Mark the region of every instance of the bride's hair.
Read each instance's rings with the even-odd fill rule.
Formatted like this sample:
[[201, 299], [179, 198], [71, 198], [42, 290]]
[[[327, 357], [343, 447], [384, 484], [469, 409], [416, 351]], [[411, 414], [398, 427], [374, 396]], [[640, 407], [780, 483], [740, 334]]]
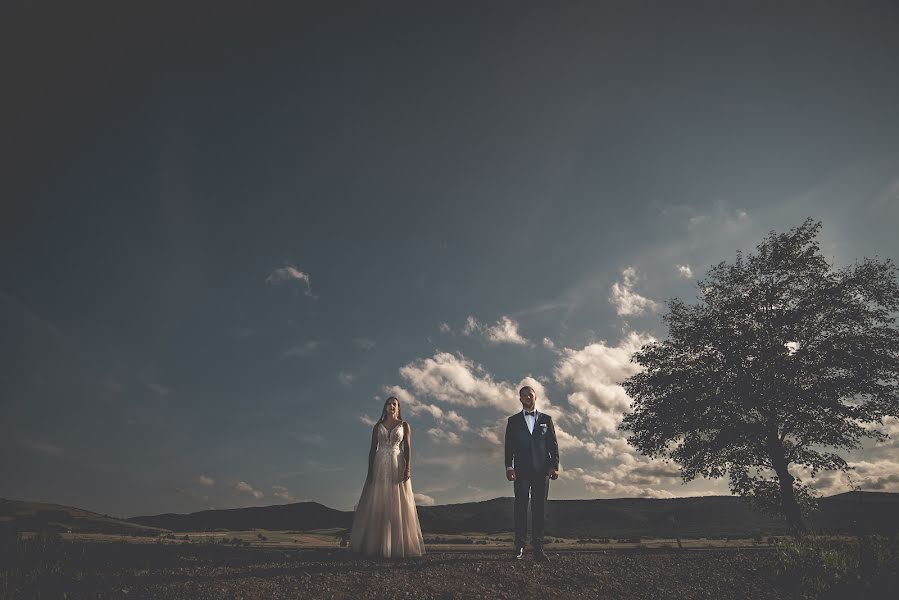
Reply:
[[387, 417], [386, 406], [394, 399], [397, 403], [397, 418], [402, 422], [401, 409], [400, 402], [396, 396], [389, 396], [385, 401], [382, 410], [382, 414], [378, 422], [384, 422]]

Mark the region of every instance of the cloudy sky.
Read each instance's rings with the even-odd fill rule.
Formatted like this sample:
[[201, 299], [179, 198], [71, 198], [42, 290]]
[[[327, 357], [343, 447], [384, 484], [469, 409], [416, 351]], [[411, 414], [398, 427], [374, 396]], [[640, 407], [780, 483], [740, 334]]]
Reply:
[[[664, 497], [727, 492], [724, 481], [681, 483], [672, 467], [639, 457], [615, 429], [630, 402], [618, 384], [635, 370], [629, 355], [643, 343], [666, 336], [660, 316], [669, 297], [695, 298], [696, 282], [712, 265], [751, 248], [770, 230], [784, 231], [810, 217], [823, 221], [822, 250], [839, 267], [866, 256], [899, 257], [899, 12], [893, 3], [516, 2], [374, 3], [321, 2], [283, 13], [232, 14], [183, 7], [179, 13], [125, 13], [119, 8], [63, 14], [4, 11], [6, 75], [0, 237], [0, 497], [58, 502], [122, 516], [312, 500], [351, 510], [363, 484], [371, 423], [388, 394], [398, 395], [413, 432], [413, 485], [420, 503], [448, 503], [511, 496], [501, 457], [502, 426], [524, 381], [538, 388], [538, 406], [557, 420], [564, 471], [550, 498]], [[862, 488], [899, 491], [899, 448], [894, 440], [849, 455]], [[842, 480], [824, 479], [826, 493], [846, 489]]]

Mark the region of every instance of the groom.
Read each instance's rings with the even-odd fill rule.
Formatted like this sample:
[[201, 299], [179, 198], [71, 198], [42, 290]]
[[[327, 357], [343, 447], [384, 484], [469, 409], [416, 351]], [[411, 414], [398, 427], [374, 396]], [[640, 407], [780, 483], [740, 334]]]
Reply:
[[528, 385], [519, 391], [519, 397], [523, 410], [508, 418], [505, 436], [505, 456], [506, 476], [513, 484], [515, 498], [514, 503], [515, 544], [518, 559], [523, 559], [527, 527], [527, 511], [530, 498], [532, 517], [532, 544], [535, 561], [549, 561], [543, 549], [544, 515], [545, 502], [548, 496], [549, 479], [558, 479], [559, 458], [558, 445], [551, 417], [536, 411], [536, 391]]

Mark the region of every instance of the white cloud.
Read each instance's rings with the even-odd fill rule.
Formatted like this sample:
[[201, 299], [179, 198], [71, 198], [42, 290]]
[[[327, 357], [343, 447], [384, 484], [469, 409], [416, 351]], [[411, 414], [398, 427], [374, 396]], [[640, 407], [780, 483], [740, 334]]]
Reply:
[[468, 421], [454, 410], [446, 410], [436, 418], [441, 421], [455, 425], [460, 431], [468, 431], [470, 428]]
[[645, 344], [655, 340], [650, 335], [631, 332], [615, 346], [610, 346], [602, 341], [591, 344], [580, 350], [565, 348], [560, 352], [554, 371], [555, 381], [573, 391], [568, 395], [568, 404], [576, 410], [572, 416], [575, 421], [582, 422], [591, 433], [614, 432], [623, 416], [631, 407], [631, 401], [620, 384], [629, 376], [639, 372], [640, 366], [630, 361], [632, 354]]
[[359, 420], [363, 423], [369, 427], [374, 427], [377, 422], [377, 420], [363, 414], [359, 416]]
[[278, 485], [272, 485], [272, 491], [273, 489], [272, 495], [276, 498], [290, 502], [295, 502], [296, 498], [291, 494], [286, 487]]
[[502, 446], [505, 427], [505, 420], [497, 426], [492, 428], [488, 427], [483, 427], [478, 430], [479, 436], [491, 444], [498, 446]]
[[283, 357], [297, 357], [304, 358], [316, 355], [320, 347], [320, 342], [314, 340], [310, 340], [294, 346], [290, 348], [283, 353]]
[[441, 333], [449, 333], [451, 332], [451, 328], [448, 323], [444, 322], [440, 324], [438, 328]]
[[604, 497], [626, 497], [667, 498], [702, 495], [709, 495], [721, 492], [705, 491], [696, 491], [685, 493], [679, 490], [676, 494], [664, 488], [676, 484], [681, 479], [679, 469], [674, 465], [625, 454], [626, 459], [615, 465], [596, 472], [577, 467], [569, 470], [570, 474], [581, 481], [588, 491]]
[[518, 331], [519, 323], [504, 315], [497, 323], [486, 328], [484, 333], [488, 342], [494, 344], [501, 344], [506, 343], [516, 345], [527, 345], [530, 343]]
[[400, 374], [416, 392], [429, 396], [440, 402], [465, 406], [491, 406], [509, 414], [515, 411], [519, 406], [517, 389], [505, 382], [497, 382], [480, 366], [460, 354], [456, 355], [445, 352], [436, 352], [433, 357], [414, 361], [400, 368]]
[[215, 481], [211, 478], [200, 473], [195, 479], [196, 482], [202, 485], [207, 487], [211, 487], [215, 485]]
[[652, 311], [656, 311], [662, 308], [660, 304], [635, 292], [633, 289], [638, 280], [638, 274], [635, 268], [631, 267], [627, 267], [622, 272], [622, 280], [613, 284], [611, 290], [611, 294], [608, 301], [615, 306], [617, 314], [621, 316], [639, 315], [643, 313], [647, 310]]
[[430, 428], [427, 433], [437, 442], [443, 442], [455, 445], [461, 444], [462, 441], [459, 435], [454, 432], [436, 428]]
[[555, 344], [550, 338], [546, 337], [544, 337], [542, 341], [542, 345], [547, 349], [551, 350], [555, 350]]
[[255, 489], [249, 484], [243, 481], [239, 481], [233, 486], [237, 491], [251, 495], [257, 499], [260, 499], [264, 497], [264, 493], [260, 491]]
[[[521, 386], [530, 385], [537, 394], [538, 407], [542, 410], [550, 410], [552, 405], [546, 393], [543, 383], [531, 376], [524, 377], [516, 386], [506, 382], [497, 382], [483, 368], [461, 354], [452, 354], [444, 352], [436, 352], [433, 357], [414, 361], [400, 368], [400, 374], [417, 393], [434, 399], [439, 402], [470, 407], [492, 407], [507, 415], [521, 410], [518, 392]], [[438, 406], [419, 403], [420, 407], [419, 412], [425, 410], [438, 417], [443, 410]], [[403, 399], [396, 391], [401, 390], [408, 395], [407, 403], [412, 396], [398, 385], [384, 390], [395, 393], [402, 403]]]
[[899, 436], [899, 418], [891, 417], [886, 417], [882, 426], [878, 426], [880, 429], [892, 437], [896, 437]]
[[406, 411], [406, 414], [415, 416], [423, 413], [430, 414], [433, 419], [445, 424], [450, 424], [460, 431], [468, 431], [470, 428], [468, 421], [454, 410], [446, 410], [434, 404], [427, 404], [420, 401], [412, 394], [400, 386], [385, 386], [384, 391], [387, 396], [394, 396], [399, 400], [401, 411]]
[[341, 371], [338, 375], [338, 381], [345, 387], [351, 387], [356, 379], [356, 375], [349, 373]]
[[463, 327], [463, 334], [468, 335], [472, 335], [481, 330], [483, 326], [478, 322], [476, 318], [472, 316], [468, 316], [465, 324]]
[[285, 282], [303, 282], [306, 286], [305, 295], [312, 296], [311, 290], [310, 279], [309, 275], [291, 266], [284, 267], [272, 270], [265, 280], [266, 283], [276, 285]]
[[800, 476], [802, 480], [810, 485], [823, 495], [831, 495], [849, 491], [856, 485], [862, 490], [871, 491], [899, 492], [899, 460], [893, 452], [886, 458], [868, 458], [852, 461], [848, 461], [851, 468], [848, 474], [840, 472], [828, 472], [820, 473], [816, 478], [811, 478], [807, 469], [796, 469], [795, 475]]
[[692, 279], [694, 275], [692, 269], [687, 263], [683, 265], [676, 265], [676, 269], [679, 276], [686, 279]]
[[435, 500], [433, 497], [426, 495], [422, 493], [415, 492], [414, 497], [416, 505], [421, 506], [432, 506], [435, 504]]
[[573, 435], [556, 425], [556, 431], [560, 452], [567, 450], [581, 449], [589, 453], [593, 459], [601, 460], [632, 455], [636, 453], [627, 443], [625, 439], [620, 437], [610, 437], [606, 438], [601, 442], [597, 442], [589, 439], [585, 440], [577, 436]]
[[492, 345], [505, 344], [509, 344], [526, 346], [531, 343], [518, 332], [519, 323], [507, 316], [502, 316], [494, 325], [486, 325], [482, 324], [473, 316], [469, 316], [466, 321], [463, 331], [464, 335], [473, 336], [477, 334], [482, 335], [487, 342]]
[[[498, 411], [504, 416], [493, 425], [478, 428], [474, 433], [491, 447], [501, 447], [504, 434], [507, 416], [519, 411], [521, 407], [518, 397], [518, 390], [525, 385], [531, 386], [537, 394], [537, 405], [539, 410], [549, 412], [558, 421], [561, 411], [554, 407], [547, 395], [544, 384], [534, 377], [527, 376], [516, 385], [506, 382], [496, 382], [483, 368], [462, 356], [439, 352], [431, 358], [414, 361], [401, 368], [400, 373], [415, 391], [414, 395], [401, 386], [389, 386], [384, 388], [384, 394], [398, 397], [403, 414], [415, 415], [428, 414], [441, 424], [442, 428], [432, 428], [428, 432], [434, 439], [443, 442], [457, 444], [462, 442], [461, 433], [472, 431], [469, 421], [454, 410], [444, 408], [438, 404], [453, 404], [468, 407], [487, 407]], [[423, 402], [417, 395], [431, 399], [432, 403]]]
[[364, 337], [358, 337], [353, 339], [353, 343], [356, 348], [367, 351], [373, 349], [376, 344], [374, 341]]

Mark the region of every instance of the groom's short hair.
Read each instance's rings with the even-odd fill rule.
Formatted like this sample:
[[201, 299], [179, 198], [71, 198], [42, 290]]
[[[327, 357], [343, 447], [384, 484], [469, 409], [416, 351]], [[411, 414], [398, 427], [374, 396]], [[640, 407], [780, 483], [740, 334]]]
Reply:
[[528, 390], [532, 393], [533, 393], [536, 398], [537, 395], [536, 391], [533, 387], [529, 386], [523, 386], [519, 391], [519, 395], [526, 390]]

